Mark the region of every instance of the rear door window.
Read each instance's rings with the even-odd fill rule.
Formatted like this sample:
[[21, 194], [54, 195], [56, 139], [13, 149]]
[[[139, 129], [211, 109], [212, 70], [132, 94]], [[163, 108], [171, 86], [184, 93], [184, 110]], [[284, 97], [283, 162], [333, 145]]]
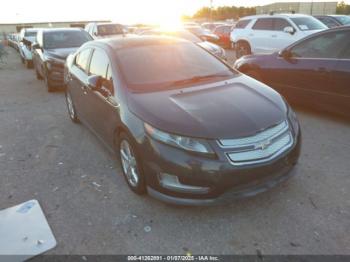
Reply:
[[267, 30], [269, 31], [274, 30], [273, 20], [275, 19], [269, 18], [259, 18], [261, 19], [257, 19], [257, 20], [253, 27], [253, 30]]

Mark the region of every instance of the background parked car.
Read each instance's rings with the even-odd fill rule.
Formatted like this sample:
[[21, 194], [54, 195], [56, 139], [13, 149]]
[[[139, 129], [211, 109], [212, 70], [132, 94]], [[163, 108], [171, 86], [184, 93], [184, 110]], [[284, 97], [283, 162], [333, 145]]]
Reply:
[[61, 29], [44, 29], [38, 31], [36, 43], [32, 45], [33, 53], [33, 61], [37, 79], [44, 79], [46, 87], [49, 92], [53, 91], [55, 88], [62, 87], [64, 83], [63, 73], [64, 69], [64, 64], [67, 56], [78, 49], [83, 44], [88, 41], [93, 40], [91, 36], [87, 32], [82, 29], [76, 28], [63, 28]]
[[314, 16], [323, 23], [330, 28], [331, 28], [344, 25], [349, 25], [350, 23], [350, 16], [342, 15], [321, 15], [317, 16]]
[[203, 28], [208, 30], [212, 32], [215, 32], [213, 31], [217, 28], [215, 27], [226, 25], [225, 23], [215, 22], [209, 23], [211, 22], [207, 22], [205, 23], [204, 23], [200, 26]]
[[167, 202], [188, 205], [205, 205], [225, 200], [229, 202], [236, 197], [251, 196], [267, 190], [295, 174], [292, 170], [299, 157], [301, 140], [299, 124], [293, 111], [278, 93], [272, 90], [267, 86], [237, 72], [232, 68], [193, 43], [177, 38], [149, 36], [111, 39], [86, 43], [75, 54], [68, 56], [66, 66], [67, 82], [66, 97], [69, 116], [75, 123], [79, 119], [97, 135], [111, 151], [119, 153], [122, 169], [125, 179], [131, 190], [138, 194], [148, 193], [152, 196]]
[[251, 76], [271, 86], [286, 96], [291, 102], [314, 107], [350, 117], [350, 26], [330, 29], [305, 38], [281, 51], [268, 55], [256, 55], [246, 56], [236, 61], [234, 67], [242, 72]]
[[282, 49], [298, 40], [316, 32], [318, 32], [328, 28], [324, 24], [312, 16], [297, 14], [275, 14], [271, 15], [260, 15], [245, 17], [241, 19], [231, 33], [231, 40], [236, 49], [236, 55], [238, 58], [244, 55], [250, 54], [269, 53]]
[[191, 32], [197, 36], [198, 37], [205, 41], [207, 41], [215, 43], [219, 40], [219, 37], [208, 30], [203, 28], [199, 26], [185, 26], [185, 29]]
[[36, 39], [37, 33], [39, 29], [27, 28], [23, 28], [20, 33], [19, 38], [19, 51], [22, 63], [25, 64], [25, 65], [28, 69], [33, 67], [32, 52], [31, 47], [32, 43], [36, 41]]
[[116, 23], [90, 23], [86, 25], [85, 30], [95, 39], [111, 37], [116, 37], [121, 36], [127, 33], [128, 31], [126, 27], [124, 25]]
[[206, 41], [204, 41], [189, 31], [184, 29], [175, 30], [167, 31], [158, 29], [155, 29], [151, 30], [145, 31], [140, 35], [165, 35], [177, 37], [185, 39], [197, 44], [222, 59], [227, 60], [226, 54], [224, 49], [217, 45], [213, 43]]
[[231, 42], [230, 38], [231, 32], [233, 28], [231, 25], [220, 25], [222, 26], [217, 26], [213, 31], [214, 35], [215, 33], [219, 38], [220, 39], [216, 42], [220, 45], [226, 48], [230, 48], [231, 46]]

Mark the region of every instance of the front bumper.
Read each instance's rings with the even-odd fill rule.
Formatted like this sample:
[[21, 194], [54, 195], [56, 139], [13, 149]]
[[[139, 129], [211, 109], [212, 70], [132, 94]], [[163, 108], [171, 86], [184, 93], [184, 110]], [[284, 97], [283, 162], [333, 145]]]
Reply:
[[[249, 165], [242, 167], [238, 167], [231, 164], [226, 158], [221, 155], [214, 159], [191, 154], [150, 139], [144, 144], [141, 152], [144, 152], [144, 156], [143, 167], [147, 182], [149, 195], [168, 203], [183, 205], [210, 205], [218, 203], [230, 203], [234, 199], [254, 196], [269, 189], [293, 176], [296, 172], [293, 168], [299, 158], [301, 143], [301, 136], [300, 132], [292, 147], [271, 161], [260, 164]], [[208, 188], [207, 192], [180, 192], [175, 190], [171, 190], [163, 186], [159, 176], [164, 173], [176, 176], [181, 184], [196, 187]]]
[[48, 68], [48, 78], [50, 82], [50, 85], [56, 87], [64, 87], [64, 64], [60, 64], [58, 63], [56, 64], [50, 64], [50, 66]]

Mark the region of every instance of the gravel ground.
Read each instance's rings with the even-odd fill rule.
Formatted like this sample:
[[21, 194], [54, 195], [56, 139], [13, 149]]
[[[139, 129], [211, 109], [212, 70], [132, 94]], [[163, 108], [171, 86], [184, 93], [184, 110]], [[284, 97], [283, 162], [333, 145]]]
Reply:
[[[41, 204], [58, 243], [56, 248], [48, 253], [53, 254], [182, 254], [189, 252], [200, 254], [350, 254], [350, 173], [350, 123], [305, 111], [296, 110], [301, 123], [303, 134], [302, 154], [297, 169], [297, 175], [286, 183], [256, 197], [237, 201], [228, 206], [206, 207], [176, 207], [167, 205], [145, 196], [141, 197], [134, 194], [127, 187], [122, 176], [120, 164], [84, 126], [72, 123], [68, 117], [63, 92], [47, 93], [42, 82], [36, 80], [33, 70], [25, 69], [15, 51], [8, 49], [10, 54], [6, 65], [0, 65], [0, 210], [36, 198]], [[232, 52], [228, 51], [230, 62], [234, 61]]]

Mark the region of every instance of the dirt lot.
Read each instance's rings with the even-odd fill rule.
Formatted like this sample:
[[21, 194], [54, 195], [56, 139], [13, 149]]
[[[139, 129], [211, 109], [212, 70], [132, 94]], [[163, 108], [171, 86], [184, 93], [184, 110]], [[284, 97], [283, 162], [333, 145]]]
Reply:
[[47, 93], [42, 82], [36, 80], [33, 70], [27, 70], [21, 65], [19, 56], [12, 49], [6, 65], [0, 65], [0, 210], [36, 198], [41, 204], [58, 242], [57, 246], [49, 254], [184, 254], [188, 252], [214, 254], [320, 254], [350, 254], [350, 123], [311, 113], [297, 110], [303, 133], [303, 148], [296, 176], [286, 183], [254, 198], [236, 201], [225, 207], [186, 208], [169, 206], [148, 197], [138, 197], [128, 189], [121, 174], [120, 166], [115, 157], [108, 153], [103, 146], [84, 126], [73, 124], [68, 117], [63, 92]]

